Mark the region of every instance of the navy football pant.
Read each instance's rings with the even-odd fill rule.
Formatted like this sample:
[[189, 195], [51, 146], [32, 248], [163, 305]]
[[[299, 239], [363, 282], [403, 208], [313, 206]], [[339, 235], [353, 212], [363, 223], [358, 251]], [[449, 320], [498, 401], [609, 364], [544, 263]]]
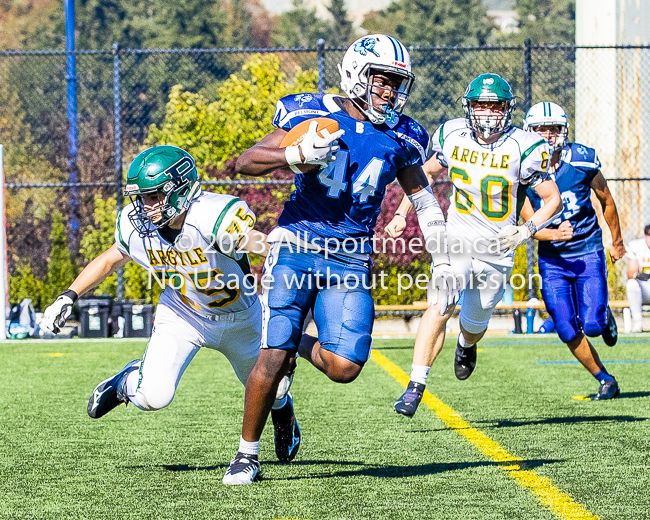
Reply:
[[607, 285], [607, 267], [603, 250], [577, 257], [564, 259], [539, 257], [539, 269], [542, 280], [541, 291], [547, 310], [553, 319], [560, 339], [566, 343], [573, 341], [581, 330], [586, 335], [591, 337], [600, 336], [607, 325], [608, 290]]
[[302, 336], [305, 318], [312, 308], [321, 347], [362, 366], [369, 359], [372, 340], [371, 335], [374, 322], [374, 304], [370, 292], [370, 273], [368, 264], [351, 258], [325, 258], [324, 254], [310, 251], [292, 252], [288, 246], [275, 243], [265, 262], [261, 301], [263, 306], [262, 331], [262, 348], [274, 348], [296, 352]]

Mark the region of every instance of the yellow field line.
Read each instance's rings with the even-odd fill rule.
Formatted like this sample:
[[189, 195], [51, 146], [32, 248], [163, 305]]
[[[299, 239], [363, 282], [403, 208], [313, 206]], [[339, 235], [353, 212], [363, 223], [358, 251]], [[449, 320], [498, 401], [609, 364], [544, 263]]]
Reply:
[[[598, 518], [581, 505], [573, 501], [569, 495], [553, 485], [549, 479], [541, 476], [533, 470], [522, 469], [517, 462], [524, 460], [511, 454], [501, 446], [482, 432], [472, 427], [453, 410], [434, 395], [425, 390], [422, 402], [428, 407], [449, 427], [464, 437], [483, 454], [499, 463], [513, 462], [510, 464], [500, 464], [501, 468], [520, 485], [532, 492], [542, 505], [550, 509], [554, 514], [563, 519], [590, 520]], [[409, 377], [403, 370], [377, 351], [373, 350], [371, 357], [382, 368], [404, 387], [408, 386]]]

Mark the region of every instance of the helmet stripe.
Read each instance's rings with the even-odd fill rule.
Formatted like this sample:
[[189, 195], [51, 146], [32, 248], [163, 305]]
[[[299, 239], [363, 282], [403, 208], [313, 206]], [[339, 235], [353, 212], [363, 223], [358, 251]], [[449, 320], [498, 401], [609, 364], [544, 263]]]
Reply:
[[400, 42], [397, 41], [397, 40], [390, 36], [388, 36], [389, 41], [390, 40], [393, 45], [395, 52], [395, 60], [401, 62], [405, 61], [404, 60]]

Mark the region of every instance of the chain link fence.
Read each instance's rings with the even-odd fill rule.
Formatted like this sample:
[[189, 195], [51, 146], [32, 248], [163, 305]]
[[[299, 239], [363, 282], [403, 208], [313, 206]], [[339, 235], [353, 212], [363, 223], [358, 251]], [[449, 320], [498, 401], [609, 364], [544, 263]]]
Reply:
[[[51, 217], [57, 209], [67, 221], [70, 250], [79, 265], [85, 261], [80, 249], [83, 236], [91, 228], [97, 228], [96, 211], [97, 200], [107, 200], [121, 192], [124, 169], [143, 145], [152, 125], [161, 126], [172, 87], [180, 83], [185, 90], [213, 96], [224, 80], [237, 73], [254, 54], [275, 53], [289, 82], [299, 69], [318, 72], [318, 91], [337, 91], [339, 80], [337, 67], [346, 49], [321, 46], [311, 49], [193, 49], [147, 50], [119, 49], [84, 51], [0, 51], [0, 144], [4, 144], [8, 231], [8, 261], [11, 275], [20, 264], [29, 263], [34, 278], [45, 279], [49, 270]], [[543, 99], [560, 104], [569, 115], [571, 139], [597, 149], [603, 162], [603, 170], [618, 206], [625, 241], [642, 236], [643, 226], [650, 221], [650, 46], [593, 48], [566, 46], [527, 46], [517, 47], [448, 48], [417, 46], [409, 48], [417, 83], [405, 110], [432, 133], [442, 121], [463, 115], [460, 99], [468, 82], [481, 72], [497, 72], [510, 82], [519, 101], [512, 120], [519, 127], [528, 106]], [[206, 188], [218, 189], [226, 183], [228, 192], [245, 198], [263, 187], [285, 197], [290, 191], [291, 179], [272, 179], [268, 181], [224, 181], [214, 177]], [[67, 93], [69, 81], [76, 81], [76, 112], [78, 140], [76, 154], [70, 155]], [[68, 75], [67, 61], [73, 55], [76, 63], [75, 77]], [[270, 215], [268, 208], [250, 204], [256, 213]], [[118, 298], [123, 296], [123, 281], [119, 282]], [[118, 209], [123, 197], [117, 197]]]

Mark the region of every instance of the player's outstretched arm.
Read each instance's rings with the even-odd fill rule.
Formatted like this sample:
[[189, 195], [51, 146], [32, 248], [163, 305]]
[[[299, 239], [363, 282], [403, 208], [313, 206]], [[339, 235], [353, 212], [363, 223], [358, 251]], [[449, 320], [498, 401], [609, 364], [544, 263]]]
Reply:
[[[390, 237], [395, 238], [400, 237], [406, 226], [406, 217], [413, 208], [408, 196], [404, 196], [394, 214], [393, 218], [385, 228], [385, 231]], [[431, 158], [424, 163], [422, 170], [426, 177], [429, 185], [432, 185], [439, 176], [447, 170], [438, 160], [436, 153]]]
[[604, 217], [610, 230], [612, 238], [612, 245], [610, 252], [612, 262], [615, 262], [623, 257], [626, 252], [623, 241], [618, 214], [615, 202], [607, 185], [607, 181], [600, 171], [593, 179], [590, 185], [599, 201], [602, 207]]
[[127, 263], [131, 258], [119, 251], [115, 243], [113, 246], [89, 263], [82, 271], [68, 289], [61, 294], [44, 312], [40, 327], [54, 333], [58, 333], [71, 313], [72, 307], [76, 299], [101, 283], [113, 272]]

